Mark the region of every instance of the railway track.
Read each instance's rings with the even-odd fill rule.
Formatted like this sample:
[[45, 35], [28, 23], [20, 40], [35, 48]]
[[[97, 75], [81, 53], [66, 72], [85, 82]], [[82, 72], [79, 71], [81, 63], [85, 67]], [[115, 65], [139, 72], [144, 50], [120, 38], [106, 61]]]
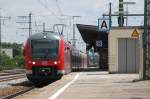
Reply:
[[0, 72], [0, 76], [5, 76], [17, 74], [21, 74], [25, 73], [25, 69], [15, 69], [13, 70], [5, 70]]
[[0, 73], [0, 78], [2, 76], [6, 76], [18, 74], [24, 74], [22, 73]]
[[[2, 88], [0, 90], [0, 99], [10, 99], [16, 97], [25, 93], [34, 89], [36, 87], [32, 85], [33, 84], [27, 81], [25, 81], [21, 82], [23, 81], [20, 82], [15, 84], [10, 87]], [[5, 76], [0, 76], [0, 82], [2, 82], [14, 80], [24, 78], [26, 77], [26, 74], [25, 73], [19, 74], [14, 73], [14, 74], [9, 75]]]
[[0, 76], [0, 82], [2, 82], [12, 80], [23, 78], [27, 77], [26, 76], [25, 74], [12, 74], [14, 75], [4, 76]]
[[17, 92], [15, 92], [6, 96], [0, 98], [3, 99], [9, 99], [14, 98], [25, 93], [30, 91], [34, 89], [35, 87], [33, 85], [32, 87], [26, 88], [21, 90]]

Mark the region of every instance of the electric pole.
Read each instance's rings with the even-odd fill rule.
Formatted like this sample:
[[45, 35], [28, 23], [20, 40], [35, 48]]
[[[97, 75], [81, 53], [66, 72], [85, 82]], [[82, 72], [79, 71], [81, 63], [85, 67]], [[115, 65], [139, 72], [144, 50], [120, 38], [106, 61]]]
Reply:
[[1, 65], [1, 59], [2, 59], [1, 55], [2, 51], [1, 52], [2, 48], [2, 20], [5, 21], [3, 20], [8, 20], [9, 18], [9, 21], [11, 17], [2, 16], [0, 11], [0, 67]]
[[118, 21], [119, 27], [123, 27], [124, 21], [124, 17], [123, 13], [124, 11], [123, 0], [119, 0], [119, 12]]
[[1, 64], [1, 52], [2, 54], [1, 49], [1, 40], [2, 42], [1, 37], [1, 21], [2, 17], [1, 19], [1, 12], [0, 15], [0, 66]]
[[143, 79], [150, 79], [150, 35], [149, 37], [150, 33], [150, 27], [149, 29], [150, 23], [150, 4], [149, 6], [150, 0], [145, 0], [144, 7], [144, 26], [143, 41]]
[[[36, 29], [34, 31], [32, 28], [32, 33], [33, 31], [38, 32], [45, 32], [46, 30], [45, 26], [45, 22], [42, 24], [37, 24], [36, 21], [34, 26], [32, 23], [33, 28], [35, 25]], [[40, 28], [40, 29], [39, 30], [39, 28]]]
[[28, 27], [23, 28], [19, 28], [19, 29], [23, 29], [24, 30], [28, 29], [29, 36], [29, 38], [32, 33], [32, 14], [30, 12], [28, 16], [19, 16], [19, 18], [24, 18], [24, 19], [28, 18], [28, 21], [15, 22], [17, 23], [24, 24], [28, 24]]
[[112, 15], [111, 17], [112, 13], [112, 3], [109, 3], [109, 12], [110, 24], [110, 28], [112, 25]]
[[32, 15], [33, 14], [29, 13], [29, 38], [32, 33], [32, 21], [31, 23], [32, 18], [31, 20]]
[[[124, 16], [126, 16], [126, 27], [128, 24], [128, 16], [144, 16], [144, 14], [129, 14], [128, 11], [128, 5], [133, 5], [137, 3], [135, 2], [123, 2], [123, 0], [119, 0], [119, 7], [118, 12], [114, 12], [118, 14], [112, 14], [111, 6], [111, 2], [109, 5], [110, 6], [109, 9], [109, 14], [103, 14], [103, 16], [109, 16], [110, 18], [110, 22], [112, 20], [112, 16], [118, 16], [118, 23], [119, 27], [123, 27], [124, 23]], [[124, 5], [126, 5], [126, 13], [124, 10]], [[111, 27], [112, 23], [112, 21], [110, 25]]]
[[73, 40], [72, 38], [73, 42], [73, 47], [77, 48], [76, 47], [76, 43], [75, 30], [75, 26], [76, 28], [75, 21], [74, 23], [75, 18], [79, 18], [81, 16], [72, 16], [73, 22]]
[[[146, 51], [147, 45], [146, 44], [146, 40], [147, 36], [146, 38], [147, 32], [147, 0], [145, 0], [144, 5], [144, 27], [143, 40], [143, 60], [146, 60]], [[143, 79], [145, 79], [146, 73], [145, 75], [146, 71], [145, 73], [146, 67], [145, 69], [146, 65], [146, 61], [143, 61]]]
[[[135, 2], [120, 2], [124, 5], [126, 5], [126, 12], [123, 12], [123, 14], [126, 14], [124, 13], [129, 14], [128, 7], [128, 5], [133, 5], [137, 3]], [[128, 16], [126, 16], [126, 28], [128, 25]]]
[[72, 38], [73, 42], [73, 47], [76, 47], [76, 43], [75, 34], [75, 25], [74, 20], [75, 16], [71, 17], [73, 18], [73, 40]]
[[45, 32], [45, 23], [43, 23], [43, 32]]
[[0, 15], [0, 67], [1, 65], [1, 58], [2, 60], [1, 53], [2, 53], [1, 50], [2, 46], [1, 48], [1, 40], [2, 42], [1, 37], [1, 18], [2, 20], [1, 16], [1, 12]]

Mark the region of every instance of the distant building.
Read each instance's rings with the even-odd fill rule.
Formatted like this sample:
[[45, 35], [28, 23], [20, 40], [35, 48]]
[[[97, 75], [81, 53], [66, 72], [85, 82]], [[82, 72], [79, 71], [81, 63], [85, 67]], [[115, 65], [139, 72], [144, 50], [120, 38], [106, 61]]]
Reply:
[[11, 58], [11, 59], [15, 57], [16, 56], [15, 52], [17, 52], [12, 48], [2, 48], [1, 51], [2, 54], [5, 54]]

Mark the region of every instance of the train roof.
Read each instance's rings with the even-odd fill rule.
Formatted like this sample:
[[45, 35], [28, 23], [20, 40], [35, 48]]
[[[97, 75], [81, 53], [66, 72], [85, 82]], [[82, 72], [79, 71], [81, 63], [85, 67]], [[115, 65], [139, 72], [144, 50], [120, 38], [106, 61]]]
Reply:
[[42, 33], [37, 33], [30, 36], [29, 38], [30, 40], [41, 39], [48, 39], [55, 40], [57, 40], [55, 39], [60, 40], [60, 35], [59, 35], [54, 32], [40, 32]]

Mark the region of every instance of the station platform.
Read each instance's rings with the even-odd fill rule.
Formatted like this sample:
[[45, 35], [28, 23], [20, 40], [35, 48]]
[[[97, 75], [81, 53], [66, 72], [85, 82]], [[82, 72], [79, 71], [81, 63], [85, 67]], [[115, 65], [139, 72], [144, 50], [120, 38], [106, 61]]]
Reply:
[[138, 74], [108, 74], [108, 72], [99, 71], [95, 71], [95, 72], [90, 71], [88, 72], [74, 72], [64, 76], [62, 79], [52, 83], [42, 88], [38, 88], [23, 95], [15, 98], [18, 99], [150, 99], [150, 81], [134, 81], [140, 78]]

